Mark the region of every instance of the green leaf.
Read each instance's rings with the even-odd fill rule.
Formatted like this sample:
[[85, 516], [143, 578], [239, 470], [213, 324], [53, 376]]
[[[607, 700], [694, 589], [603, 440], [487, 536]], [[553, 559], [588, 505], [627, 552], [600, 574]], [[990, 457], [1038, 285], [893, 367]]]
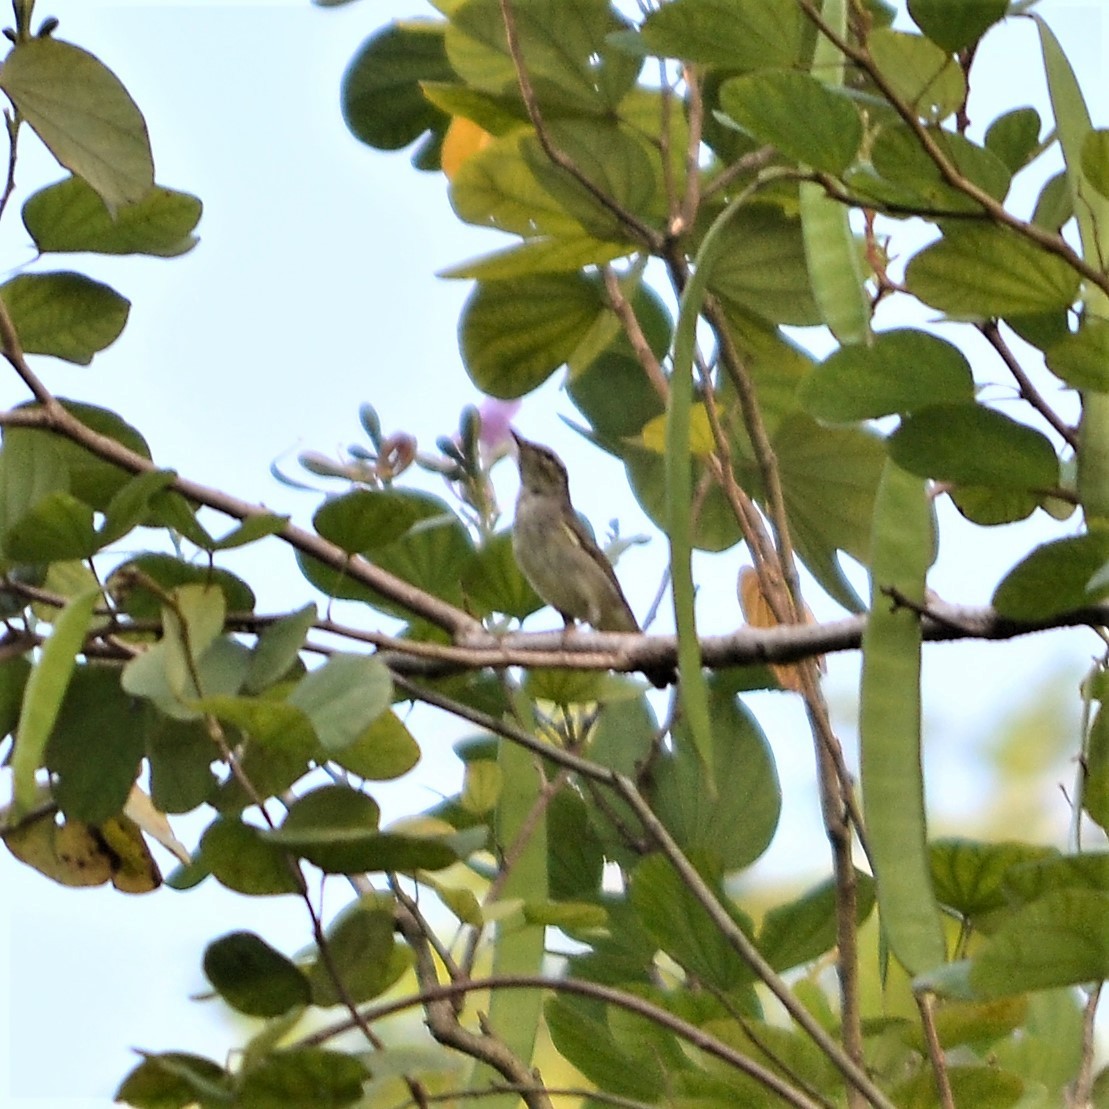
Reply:
[[605, 242], [583, 233], [545, 238], [528, 238], [516, 245], [457, 264], [439, 272], [437, 276], [449, 279], [472, 279], [482, 281], [500, 281], [542, 274], [576, 272], [589, 265], [601, 265], [629, 252], [625, 242]]
[[93, 509], [67, 492], [57, 491], [47, 494], [36, 502], [9, 527], [3, 537], [4, 550], [8, 558], [27, 563], [45, 563], [89, 558], [100, 548], [101, 542], [93, 523]]
[[[1102, 851], [1063, 856], [1055, 852], [1043, 852], [1012, 868], [1005, 876], [1006, 891], [1012, 904], [1017, 905], [1034, 901], [1053, 891], [1067, 889], [1083, 889], [1109, 893], [1109, 852]], [[1105, 731], [1106, 725], [1101, 723], [1098, 730]]]
[[[752, 980], [753, 973], [673, 869], [666, 857], [656, 854], [642, 861], [632, 873], [630, 898], [642, 924], [658, 946], [695, 978], [713, 989], [728, 993]], [[746, 933], [751, 931], [750, 924], [737, 910], [731, 913]], [[725, 906], [731, 908], [728, 899], [717, 889], [717, 896]]]
[[[944, 1068], [952, 1096], [952, 1104], [974, 1106], [984, 1109], [1007, 1109], [1020, 1103], [1027, 1090], [1026, 1084], [1016, 1074], [999, 1070], [992, 1059], [990, 1065], [952, 1065], [945, 1061]], [[934, 1109], [937, 1105], [935, 1076], [928, 1068], [922, 1068], [911, 1079], [899, 1083], [889, 1092], [899, 1109]]]
[[1095, 577], [1109, 561], [1109, 535], [1097, 530], [1084, 535], [1057, 540], [1037, 547], [1008, 573], [995, 590], [991, 603], [1000, 615], [1020, 620], [1036, 620], [1096, 603], [1109, 596], [1109, 582], [1095, 582]]
[[[345, 910], [329, 927], [326, 934], [327, 958], [318, 958], [309, 972], [313, 1005], [329, 1006], [352, 1002], [362, 1004], [378, 996], [391, 986], [408, 965], [407, 949], [393, 943], [394, 917], [388, 900], [370, 895], [360, 899]], [[342, 984], [341, 993], [332, 976], [333, 969]]]
[[908, 265], [905, 279], [908, 290], [924, 302], [960, 320], [1032, 314], [1070, 306], [1079, 294], [1079, 275], [1064, 261], [1009, 229], [992, 224], [973, 225], [948, 226], [942, 239], [917, 254]]
[[1068, 334], [1050, 346], [1046, 352], [1046, 364], [1051, 371], [1068, 384], [1077, 389], [1109, 393], [1109, 321], [1087, 316], [1078, 331]]
[[660, 1064], [649, 1057], [637, 1059], [617, 1043], [603, 1015], [603, 1011], [578, 999], [567, 996], [557, 996], [545, 1004], [544, 1016], [548, 1031], [558, 1052], [574, 1065], [589, 1081], [612, 1094], [654, 1103], [667, 1078]]
[[411, 733], [394, 712], [388, 711], [378, 716], [352, 743], [331, 755], [332, 761], [362, 778], [381, 781], [399, 778], [415, 766], [420, 758], [420, 748]]
[[775, 146], [790, 159], [828, 173], [839, 174], [853, 161], [862, 139], [863, 130], [858, 111], [851, 99], [807, 74], [785, 70], [769, 70], [730, 79], [721, 86], [720, 96], [722, 108], [758, 141]]
[[234, 1101], [236, 1109], [276, 1109], [294, 1106], [312, 1106], [321, 1109], [336, 1109], [362, 1101], [363, 1085], [370, 1077], [369, 1071], [357, 1057], [348, 1053], [313, 1047], [286, 1048], [266, 1055], [261, 1060], [240, 1075]]
[[313, 516], [313, 525], [320, 535], [350, 554], [371, 552], [398, 539], [419, 519], [426, 514], [421, 500], [401, 491], [387, 490], [356, 490], [340, 496], [328, 498]]
[[141, 1109], [184, 1109], [198, 1103], [198, 1099], [207, 1099], [209, 1104], [217, 1104], [230, 1100], [231, 1076], [221, 1067], [207, 1058], [180, 1052], [168, 1052], [159, 1054], [144, 1054], [143, 1062], [133, 1069], [120, 1085], [114, 1096], [116, 1101]]
[[231, 817], [220, 817], [211, 824], [201, 838], [201, 860], [219, 882], [228, 888], [250, 896], [263, 896], [285, 894], [299, 894], [301, 889], [286, 852], [264, 840], [260, 829]]
[[1006, 907], [1011, 903], [1005, 889], [1009, 874], [1019, 867], [1032, 861], [1053, 857], [1058, 854], [1054, 849], [1013, 842], [1003, 843], [983, 843], [959, 839], [935, 840], [929, 847], [930, 870], [937, 900], [964, 917], [973, 919]]
[[308, 633], [317, 618], [316, 604], [308, 603], [298, 610], [274, 621], [263, 629], [251, 654], [250, 667], [243, 689], [248, 693], [258, 693], [287, 676], [297, 663]]
[[511, 282], [479, 282], [464, 306], [460, 323], [461, 348], [467, 372], [474, 384], [485, 393], [504, 399], [523, 396], [539, 386], [569, 359], [605, 307], [597, 284], [578, 274], [536, 276]]
[[11, 765], [13, 781], [13, 815], [17, 818], [32, 809], [38, 795], [35, 776], [43, 761], [43, 756], [76, 664], [76, 658], [92, 620], [93, 610], [101, 595], [98, 587], [81, 594], [68, 602], [53, 621], [53, 631], [42, 648], [41, 654], [26, 683]]
[[199, 240], [193, 233], [201, 215], [203, 203], [193, 195], [155, 186], [140, 200], [118, 210], [114, 218], [100, 195], [82, 177], [71, 177], [34, 193], [22, 208], [23, 223], [40, 253], [87, 252], [115, 255], [138, 254], [173, 257], [190, 251]]
[[720, 255], [714, 263], [709, 283], [710, 290], [737, 306], [773, 323], [803, 326], [821, 324], [823, 319], [812, 293], [800, 220], [786, 215], [776, 206], [756, 204], [737, 212], [724, 229]]
[[143, 199], [154, 185], [154, 168], [145, 123], [140, 111], [118, 78], [94, 56], [71, 44], [46, 36], [20, 41], [0, 67], [0, 86], [57, 160], [71, 172], [83, 178], [101, 196], [110, 213]]
[[838, 347], [803, 383], [800, 390], [800, 400], [809, 413], [819, 419], [835, 422], [851, 422], [907, 412], [932, 404], [962, 400], [972, 405], [974, 399], [974, 383], [969, 363], [959, 348], [943, 339], [923, 331], [905, 328], [880, 333], [870, 345], [857, 344]]
[[203, 713], [210, 714], [226, 724], [231, 724], [261, 745], [276, 752], [308, 758], [316, 751], [318, 744], [317, 735], [306, 713], [292, 704], [270, 699], [221, 694], [203, 697], [194, 703], [193, 707]]
[[[833, 880], [829, 878], [793, 901], [768, 910], [762, 922], [757, 941], [759, 950], [774, 969], [782, 971], [814, 961], [837, 944], [836, 917], [836, 893]], [[857, 893], [856, 904], [856, 921], [860, 924], [867, 919], [875, 903], [875, 884], [871, 876], [856, 870]]]
[[20, 274], [0, 286], [0, 296], [7, 308], [25, 352], [50, 355], [83, 365], [89, 364], [96, 353], [110, 345], [123, 331], [131, 303], [108, 286], [76, 273], [56, 272], [44, 274]]
[[[124, 612], [137, 619], [148, 619], [160, 617], [165, 594], [188, 584], [204, 585], [211, 584], [223, 591], [227, 611], [235, 613], [251, 613], [255, 604], [254, 595], [247, 583], [228, 571], [215, 567], [195, 564], [158, 552], [149, 552], [129, 559], [114, 570], [108, 580], [113, 596]], [[152, 579], [160, 589], [151, 589], [141, 582], [143, 577]]]
[[947, 482], [1021, 490], [1054, 489], [1059, 483], [1059, 463], [1050, 441], [1041, 433], [994, 410], [976, 404], [939, 404], [928, 406], [908, 415], [889, 439], [890, 456], [902, 468], [917, 475]]
[[925, 576], [935, 552], [934, 519], [923, 482], [887, 462], [876, 500], [872, 547], [870, 612], [864, 635], [859, 724], [861, 777], [869, 856], [876, 875], [883, 933], [894, 955], [912, 975], [944, 963], [946, 955], [943, 929], [928, 870], [927, 833], [921, 753], [921, 708], [920, 677], [922, 636], [919, 617], [910, 607], [891, 605], [885, 591], [894, 588], [912, 604], [924, 604]]
[[1093, 129], [1086, 135], [1081, 148], [1081, 164], [1083, 176], [1096, 191], [1104, 197], [1109, 198], [1109, 129]]
[[[100, 511], [105, 511], [111, 500], [133, 477], [130, 473], [96, 456], [74, 443], [61, 439], [49, 432], [25, 428], [11, 428], [4, 431], [5, 454], [18, 442], [27, 441], [49, 444], [49, 452], [60, 458], [68, 474], [68, 491]], [[139, 432], [115, 413], [108, 410], [63, 399], [64, 408], [88, 427], [147, 459], [151, 458], [149, 447]]]
[[343, 76], [341, 88], [341, 107], [347, 127], [362, 142], [377, 149], [392, 150], [403, 148], [427, 132], [442, 134], [450, 118], [426, 99], [420, 87], [422, 81], [451, 81], [455, 76], [447, 60], [444, 44], [445, 22], [413, 21], [390, 23], [365, 41], [353, 58]]
[[505, 529], [486, 540], [475, 552], [469, 564], [461, 573], [461, 583], [470, 605], [468, 610], [477, 613], [499, 612], [520, 620], [543, 607], [544, 603], [521, 572], [513, 554], [511, 529]]
[[238, 1012], [257, 1017], [277, 1017], [294, 1008], [308, 1005], [310, 998], [309, 981], [296, 965], [252, 932], [240, 931], [227, 934], [209, 944], [205, 950], [203, 965], [205, 976], [224, 1000]]
[[387, 668], [381, 660], [362, 655], [335, 653], [320, 667], [303, 677], [288, 698], [288, 703], [307, 715], [326, 752], [337, 754], [356, 741], [360, 736], [390, 705], [392, 698], [392, 682]]
[[1109, 893], [1079, 889], [1055, 890], [1023, 907], [1006, 920], [973, 962], [970, 983], [983, 996], [1003, 996], [1027, 991], [1077, 985], [1109, 978], [1109, 933], [1104, 924], [1109, 917]]
[[555, 901], [565, 902], [593, 900], [599, 895], [605, 859], [600, 841], [591, 825], [588, 807], [580, 794], [570, 789], [563, 789], [555, 795], [547, 811], [548, 832], [547, 841], [548, 858], [547, 865], [549, 895]]
[[51, 793], [66, 817], [99, 825], [122, 811], [137, 776], [145, 753], [146, 719], [136, 709], [135, 702], [120, 689], [119, 666], [88, 664], [75, 667], [46, 748], [45, 765], [56, 777]]
[[[560, 243], [580, 242], [586, 232], [557, 199], [539, 184], [524, 154], [526, 132], [514, 131], [497, 140], [471, 156], [460, 166], [451, 183], [450, 200], [456, 214], [465, 222], [516, 234], [528, 240], [550, 237]], [[494, 272], [493, 279], [501, 279], [501, 274]], [[468, 273], [468, 267], [463, 267], [462, 273]]]
[[642, 37], [650, 50], [663, 56], [726, 67], [733, 70], [751, 70], [785, 68], [795, 65], [800, 60], [803, 39], [802, 18], [799, 8], [788, 0], [673, 0], [650, 14], [642, 25]]
[[[605, 0], [577, 0], [570, 19], [560, 5], [553, 5], [544, 0], [516, 0], [513, 6], [519, 48], [537, 98], [546, 114], [570, 111], [600, 115], [615, 108], [635, 82], [642, 60], [612, 47], [607, 38], [627, 25]], [[467, 83], [488, 93], [518, 97], [517, 73], [507, 47], [503, 18], [498, 0], [467, 0], [452, 7], [450, 24], [446, 33], [447, 55], [452, 69]]]
[[[631, 128], [617, 121], [571, 119], [551, 122], [548, 127], [550, 141], [562, 151], [597, 189], [625, 210], [644, 216], [661, 215], [665, 200], [659, 170], [648, 146]], [[535, 135], [525, 135], [519, 150], [539, 185], [591, 235], [599, 239], [627, 243], [625, 251], [630, 250], [629, 231], [618, 217], [602, 204], [572, 175], [552, 162]]]
[[104, 513], [104, 520], [98, 535], [99, 545], [105, 546], [121, 538], [134, 528], [146, 522], [150, 513], [153, 498], [168, 487], [178, 476], [172, 471], [156, 470], [135, 475], [114, 494]]
[[918, 115], [930, 122], [938, 123], [958, 108], [964, 101], [966, 85], [963, 73], [949, 53], [924, 37], [881, 27], [868, 37], [868, 47], [879, 69], [898, 97], [914, 107]]
[[146, 755], [149, 763], [151, 800], [158, 811], [166, 813], [189, 813], [212, 797], [215, 787], [215, 777], [211, 770], [212, 756], [212, 740], [204, 721], [176, 721], [159, 713], [153, 714], [146, 727]]
[[950, 54], [974, 45], [992, 25], [1004, 18], [1009, 6], [1008, 0], [908, 0], [909, 14], [917, 25], [930, 39]]
[[261, 512], [249, 515], [219, 539], [200, 544], [205, 550], [214, 551], [229, 550], [248, 545], [261, 539], [281, 532], [289, 522], [289, 516]]
[[711, 799], [705, 796], [703, 766], [682, 723], [675, 728], [675, 752], [657, 759], [651, 793], [653, 809], [682, 848], [712, 862], [726, 874], [749, 865], [764, 852], [774, 834], [780, 813], [781, 793], [773, 757], [768, 744], [754, 716], [738, 698], [710, 683], [709, 707], [712, 721], [713, 766], [727, 768], [730, 783]]
[[266, 841], [305, 859], [327, 874], [348, 874], [395, 871], [409, 873], [419, 870], [441, 870], [458, 861], [459, 855], [446, 839], [377, 832], [351, 827], [287, 828], [283, 826], [277, 830], [260, 833]]
[[995, 154], [1009, 169], [1014, 174], [1027, 164], [1038, 146], [1041, 121], [1038, 111], [1031, 107], [1022, 107], [1006, 112], [993, 121], [986, 130], [985, 147]]
[[1098, 712], [1087, 736], [1084, 754], [1081, 796], [1081, 805], [1086, 814], [1105, 831], [1109, 831], [1109, 716], [1102, 707]]

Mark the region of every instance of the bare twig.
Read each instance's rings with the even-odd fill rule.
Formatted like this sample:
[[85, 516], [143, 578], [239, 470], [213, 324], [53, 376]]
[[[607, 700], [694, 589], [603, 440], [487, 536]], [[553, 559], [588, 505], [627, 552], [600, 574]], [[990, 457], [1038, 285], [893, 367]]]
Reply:
[[917, 994], [915, 999], [920, 1013], [927, 1049], [940, 1102], [942, 1109], [957, 1109], [943, 1051], [935, 1021], [935, 995], [930, 992]]

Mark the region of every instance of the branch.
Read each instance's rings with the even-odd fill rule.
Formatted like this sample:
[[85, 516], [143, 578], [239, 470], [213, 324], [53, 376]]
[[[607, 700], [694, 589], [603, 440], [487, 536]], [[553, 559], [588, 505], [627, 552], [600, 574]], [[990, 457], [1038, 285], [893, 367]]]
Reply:
[[[352, 556], [318, 535], [288, 523], [274, 534], [294, 548], [349, 576], [459, 639], [467, 639], [474, 634], [483, 634], [480, 622], [461, 610], [376, 566], [359, 556]], [[20, 408], [0, 413], [0, 427], [21, 427], [41, 430], [62, 436], [128, 473], [141, 474], [159, 469], [153, 461], [83, 424], [48, 393], [39, 394], [35, 388], [36, 378], [20, 355], [13, 354], [3, 330], [4, 313], [0, 310], [0, 338], [5, 344], [4, 354], [40, 399], [46, 397], [41, 406]], [[252, 504], [215, 489], [181, 477], [175, 477], [168, 487], [192, 501], [239, 520], [272, 515], [264, 506]]]

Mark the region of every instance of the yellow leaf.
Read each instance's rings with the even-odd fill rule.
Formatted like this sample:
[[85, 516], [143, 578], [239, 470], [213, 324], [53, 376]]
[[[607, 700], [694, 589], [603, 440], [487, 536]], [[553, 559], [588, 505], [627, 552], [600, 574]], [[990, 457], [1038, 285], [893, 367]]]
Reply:
[[449, 124], [442, 143], [440, 161], [444, 174], [451, 181], [457, 172], [467, 160], [493, 142], [493, 136], [471, 120], [464, 117], [454, 116]]
[[[693, 456], [704, 457], [712, 453], [715, 445], [707, 413], [703, 404], [698, 404], [691, 409], [690, 420], [690, 448]], [[642, 445], [656, 453], [663, 454], [665, 449], [666, 414], [661, 414], [644, 425], [640, 434]]]
[[[747, 623], [755, 628], [768, 629], [780, 626], [762, 590], [757, 572], [752, 567], [746, 566], [740, 570], [737, 589], [740, 605]], [[797, 665], [767, 664], [783, 689], [801, 693], [801, 683]], [[806, 606], [804, 623], [809, 624], [816, 622], [813, 614]], [[822, 671], [825, 665], [823, 655], [816, 660]]]

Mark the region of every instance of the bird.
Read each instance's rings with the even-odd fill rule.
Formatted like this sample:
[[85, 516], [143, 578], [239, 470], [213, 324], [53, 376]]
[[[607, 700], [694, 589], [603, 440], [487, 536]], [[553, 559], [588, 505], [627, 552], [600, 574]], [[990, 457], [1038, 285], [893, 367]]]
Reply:
[[[520, 480], [513, 529], [513, 550], [519, 567], [540, 598], [559, 612], [568, 630], [579, 619], [599, 631], [639, 633], [641, 629], [613, 569], [573, 507], [566, 467], [557, 454], [546, 446], [528, 440], [513, 430]], [[660, 689], [676, 680], [672, 667], [643, 672]]]

